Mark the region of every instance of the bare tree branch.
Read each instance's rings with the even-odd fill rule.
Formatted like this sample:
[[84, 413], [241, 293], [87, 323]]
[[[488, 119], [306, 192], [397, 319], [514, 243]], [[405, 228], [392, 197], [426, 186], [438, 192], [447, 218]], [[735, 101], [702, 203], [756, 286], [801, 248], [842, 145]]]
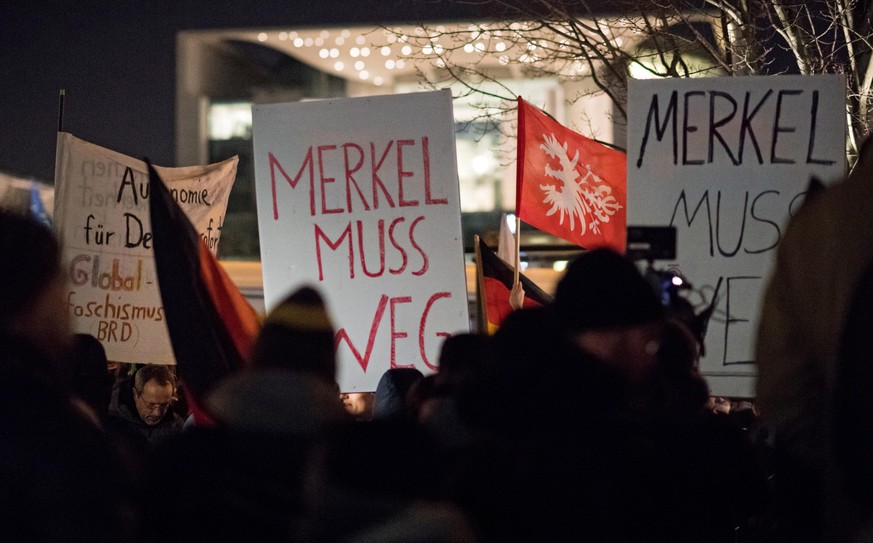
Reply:
[[[627, 82], [632, 71], [650, 77], [688, 77], [714, 70], [728, 75], [845, 73], [850, 127], [846, 148], [851, 159], [861, 138], [868, 133], [873, 111], [873, 0], [835, 0], [820, 2], [797, 0], [613, 0], [614, 12], [596, 11], [587, 0], [453, 0], [487, 7], [503, 19], [469, 24], [468, 29], [427, 28], [407, 39], [418, 47], [415, 59], [432, 61], [422, 77], [437, 86], [452, 81], [458, 84], [463, 96], [477, 95], [501, 102], [498, 114], [514, 107], [514, 97], [518, 94], [507, 76], [549, 77], [565, 81], [587, 81], [593, 93], [601, 93], [611, 101], [616, 122], [626, 122]], [[500, 58], [498, 66], [487, 60]], [[469, 61], [470, 51], [479, 60]]]

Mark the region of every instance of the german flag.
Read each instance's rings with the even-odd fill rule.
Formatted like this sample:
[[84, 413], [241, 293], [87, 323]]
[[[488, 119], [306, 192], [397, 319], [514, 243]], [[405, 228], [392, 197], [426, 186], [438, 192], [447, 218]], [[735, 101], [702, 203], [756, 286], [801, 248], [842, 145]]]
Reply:
[[177, 372], [189, 393], [196, 422], [206, 422], [204, 413], [199, 410], [199, 400], [221, 379], [230, 373], [250, 366], [251, 350], [260, 328], [260, 323], [256, 312], [229, 277], [166, 188], [155, 169], [148, 163], [150, 191], [150, 210], [156, 271], [170, 338], [177, 364]]
[[[479, 330], [483, 333], [492, 334], [497, 330], [504, 320], [513, 310], [509, 304], [511, 290], [514, 282], [514, 269], [497, 256], [498, 255], [477, 236], [475, 240], [476, 250], [477, 284], [479, 307]], [[519, 272], [519, 279], [525, 292], [524, 307], [537, 307], [550, 304], [553, 298], [522, 274]]]

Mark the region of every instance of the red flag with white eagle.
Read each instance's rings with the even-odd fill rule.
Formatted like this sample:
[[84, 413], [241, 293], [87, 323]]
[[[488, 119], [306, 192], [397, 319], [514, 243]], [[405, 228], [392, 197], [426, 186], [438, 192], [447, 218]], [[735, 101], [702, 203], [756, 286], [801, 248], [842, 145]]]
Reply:
[[516, 210], [520, 219], [537, 228], [587, 249], [606, 246], [624, 254], [626, 245], [626, 155], [573, 131], [557, 122], [518, 97], [518, 141]]

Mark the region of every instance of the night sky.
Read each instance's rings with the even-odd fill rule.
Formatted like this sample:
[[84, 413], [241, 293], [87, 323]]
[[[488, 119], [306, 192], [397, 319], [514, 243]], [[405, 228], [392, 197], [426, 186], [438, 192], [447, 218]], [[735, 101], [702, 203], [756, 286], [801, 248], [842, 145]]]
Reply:
[[52, 183], [54, 175], [55, 148], [60, 88], [65, 90], [63, 129], [85, 140], [139, 158], [147, 157], [157, 164], [174, 166], [175, 157], [175, 40], [178, 31], [198, 29], [326, 26], [473, 19], [495, 14], [488, 6], [435, 0], [320, 0], [316, 2], [279, 1], [137, 0], [130, 2], [3, 2], [0, 12], [0, 171]]

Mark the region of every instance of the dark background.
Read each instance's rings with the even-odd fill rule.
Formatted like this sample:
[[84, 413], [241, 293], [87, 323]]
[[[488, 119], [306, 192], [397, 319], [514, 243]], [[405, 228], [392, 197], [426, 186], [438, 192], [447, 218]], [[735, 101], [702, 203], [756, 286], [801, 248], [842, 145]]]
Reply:
[[0, 171], [52, 183], [54, 176], [55, 146], [60, 89], [64, 89], [63, 128], [77, 137], [137, 158], [145, 156], [157, 164], [175, 166], [176, 35], [179, 31], [200, 29], [329, 26], [477, 19], [500, 16], [489, 3], [412, 0], [221, 1], [211, 0], [131, 0], [127, 2], [92, 1], [88, 2], [0, 2]]

